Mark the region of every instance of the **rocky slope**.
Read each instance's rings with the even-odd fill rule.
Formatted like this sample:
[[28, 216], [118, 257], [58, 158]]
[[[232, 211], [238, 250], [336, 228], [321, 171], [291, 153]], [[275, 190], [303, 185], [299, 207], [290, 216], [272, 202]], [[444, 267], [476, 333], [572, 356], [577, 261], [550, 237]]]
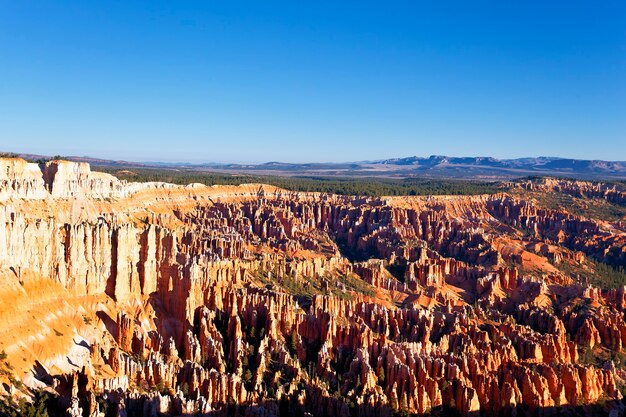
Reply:
[[54, 407], [72, 416], [129, 415], [241, 415], [390, 416], [396, 413], [448, 413], [498, 415], [520, 411], [527, 413], [597, 405], [605, 413], [623, 413], [626, 287], [603, 290], [581, 282], [561, 267], [591, 268], [588, 257], [616, 266], [626, 266], [626, 233], [603, 222], [537, 206], [533, 202], [503, 194], [490, 196], [365, 198], [290, 192], [269, 186], [249, 184], [236, 187], [174, 186], [161, 183], [132, 184], [90, 170], [89, 165], [55, 160], [39, 166], [19, 159], [0, 159], [0, 293], [0, 393], [17, 398], [39, 388], [55, 393]]

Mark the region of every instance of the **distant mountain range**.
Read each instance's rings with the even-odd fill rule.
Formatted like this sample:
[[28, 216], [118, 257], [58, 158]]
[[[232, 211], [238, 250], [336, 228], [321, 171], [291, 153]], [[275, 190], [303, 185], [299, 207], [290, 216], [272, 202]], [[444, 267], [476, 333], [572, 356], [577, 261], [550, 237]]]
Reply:
[[544, 175], [556, 175], [592, 177], [626, 177], [626, 161], [581, 160], [553, 157], [531, 157], [512, 159], [498, 159], [490, 157], [463, 157], [431, 156], [426, 158], [416, 157], [398, 158], [376, 161], [375, 164], [409, 168], [415, 171], [432, 172], [452, 172], [462, 169], [474, 174], [482, 172], [498, 175], [514, 175], [518, 173]]
[[[94, 166], [129, 168], [158, 168], [236, 173], [285, 175], [382, 177], [417, 177], [491, 179], [507, 179], [531, 175], [544, 176], [559, 176], [594, 179], [626, 179], [626, 161], [583, 160], [553, 157], [531, 157], [512, 159], [499, 159], [491, 157], [454, 157], [434, 155], [427, 157], [417, 156], [367, 161], [340, 163], [293, 163], [271, 162], [259, 164], [179, 163], [157, 162], [142, 163], [126, 161], [117, 161], [86, 157], [64, 156], [63, 159], [88, 162]], [[23, 158], [34, 160], [50, 158], [42, 155], [20, 154]]]

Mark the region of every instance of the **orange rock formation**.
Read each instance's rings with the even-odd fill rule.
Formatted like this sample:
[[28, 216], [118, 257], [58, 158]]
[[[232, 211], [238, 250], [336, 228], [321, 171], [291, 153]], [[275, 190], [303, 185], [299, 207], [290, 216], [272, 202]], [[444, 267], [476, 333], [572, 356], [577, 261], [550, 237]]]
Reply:
[[[55, 160], [40, 166], [17, 159], [1, 159], [0, 174], [0, 350], [5, 352], [12, 371], [2, 373], [4, 395], [20, 396], [20, 386], [43, 387], [59, 393], [58, 403], [72, 415], [98, 416], [104, 401], [120, 415], [208, 415], [217, 410], [254, 417], [287, 414], [389, 416], [398, 411], [421, 414], [451, 408], [465, 415], [480, 412], [493, 416], [522, 406], [525, 411], [601, 402], [618, 407], [624, 375], [608, 358], [606, 364], [588, 363], [580, 354], [596, 349], [622, 355], [626, 345], [625, 288], [606, 291], [578, 283], [552, 266], [556, 259], [583, 263], [586, 254], [622, 266], [626, 261], [625, 234], [605, 230], [599, 222], [548, 209], [508, 196], [367, 198], [293, 192], [255, 183], [236, 187], [176, 186], [159, 183], [133, 184], [90, 170], [88, 165]], [[529, 275], [518, 268], [532, 265], [540, 269]], [[610, 191], [592, 188], [588, 191], [617, 197]]]

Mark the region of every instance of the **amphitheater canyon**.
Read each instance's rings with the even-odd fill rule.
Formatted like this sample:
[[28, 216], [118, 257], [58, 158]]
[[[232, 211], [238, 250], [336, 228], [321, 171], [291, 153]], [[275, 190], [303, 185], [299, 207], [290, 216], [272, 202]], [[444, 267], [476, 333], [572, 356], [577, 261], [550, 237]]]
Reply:
[[2, 158], [0, 168], [0, 397], [30, 400], [35, 392], [48, 392], [60, 416], [343, 416], [384, 417], [398, 415], [543, 415], [592, 412], [616, 417], [625, 413], [621, 392], [626, 393], [626, 287], [601, 288], [581, 275], [599, 265], [626, 266], [626, 222], [598, 219], [540, 205], [529, 193], [583, 194], [587, 199], [626, 205], [626, 191], [606, 184], [567, 180], [515, 183], [516, 193], [466, 196], [362, 197], [288, 191], [267, 185], [214, 186], [127, 182], [93, 170], [85, 163], [54, 161], [38, 164], [15, 158]]

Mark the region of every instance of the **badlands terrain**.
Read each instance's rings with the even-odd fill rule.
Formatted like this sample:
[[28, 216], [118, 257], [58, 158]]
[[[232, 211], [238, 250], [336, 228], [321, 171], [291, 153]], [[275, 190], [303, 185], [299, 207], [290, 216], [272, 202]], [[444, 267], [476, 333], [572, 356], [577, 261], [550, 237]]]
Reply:
[[363, 197], [289, 191], [266, 185], [215, 186], [125, 182], [109, 174], [92, 172], [88, 164], [62, 161], [34, 164], [16, 157], [0, 159], [0, 396], [4, 399], [0, 414], [25, 415], [32, 400], [52, 416], [297, 416], [488, 415], [623, 415], [626, 390], [626, 274], [625, 188], [619, 185], [558, 179], [518, 180], [502, 186], [502, 192], [471, 196]]

